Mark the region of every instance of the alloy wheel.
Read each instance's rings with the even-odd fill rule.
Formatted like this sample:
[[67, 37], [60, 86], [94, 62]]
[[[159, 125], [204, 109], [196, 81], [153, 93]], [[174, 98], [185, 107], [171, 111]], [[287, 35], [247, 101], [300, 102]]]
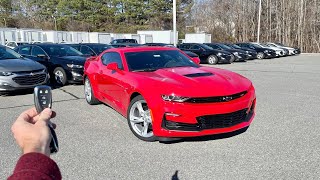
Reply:
[[63, 72], [62, 72], [58, 70], [58, 71], [55, 72], [55, 78], [56, 82], [60, 83], [58, 84], [63, 84], [64, 79], [64, 75]]
[[140, 100], [136, 102], [131, 106], [131, 107], [129, 115], [129, 118], [132, 129], [140, 136], [146, 138], [152, 137], [153, 136], [152, 125], [152, 120], [150, 110], [147, 105], [145, 100]]
[[84, 84], [85, 88], [84, 86], [85, 92], [85, 97], [88, 102], [90, 102], [92, 97], [92, 91], [91, 86], [88, 78], [87, 80], [86, 78], [85, 82], [85, 86]]

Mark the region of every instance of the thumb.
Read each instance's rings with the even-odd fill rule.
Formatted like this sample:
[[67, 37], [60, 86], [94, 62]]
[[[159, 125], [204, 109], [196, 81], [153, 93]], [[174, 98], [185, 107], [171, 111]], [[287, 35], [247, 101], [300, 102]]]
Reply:
[[37, 121], [35, 124], [36, 125], [47, 125], [51, 118], [52, 114], [52, 110], [49, 108], [44, 109], [42, 112], [41, 112]]

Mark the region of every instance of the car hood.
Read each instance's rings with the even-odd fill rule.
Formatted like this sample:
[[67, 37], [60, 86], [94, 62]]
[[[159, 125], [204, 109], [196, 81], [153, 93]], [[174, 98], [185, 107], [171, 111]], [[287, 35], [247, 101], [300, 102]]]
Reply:
[[250, 80], [238, 74], [229, 71], [216, 68], [204, 67], [202, 66], [198, 68], [196, 67], [188, 67], [170, 68], [160, 69], [156, 71], [152, 72], [134, 72], [139, 74], [140, 76], [144, 76], [144, 78], [150, 79], [154, 81], [154, 85], [156, 85], [151, 88], [159, 87], [157, 88], [165, 94], [169, 94], [173, 93], [180, 96], [195, 97], [202, 97], [219, 96], [235, 94], [241, 92], [248, 90], [250, 88], [251, 84]]
[[39, 63], [35, 61], [28, 59], [10, 59], [6, 60], [0, 60], [0, 72], [13, 72], [28, 71], [32, 71], [36, 70], [45, 69], [45, 67]]
[[64, 56], [62, 57], [56, 57], [58, 58], [69, 63], [80, 65], [84, 65], [85, 62], [87, 57], [83, 56]]

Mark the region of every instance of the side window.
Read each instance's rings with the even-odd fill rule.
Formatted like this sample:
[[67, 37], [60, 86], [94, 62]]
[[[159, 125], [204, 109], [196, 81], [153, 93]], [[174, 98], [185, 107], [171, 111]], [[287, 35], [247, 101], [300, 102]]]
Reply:
[[212, 47], [214, 49], [220, 49], [220, 47], [216, 45], [212, 45], [209, 47]]
[[196, 45], [192, 45], [190, 49], [195, 50], [200, 50], [202, 48], [200, 46]]
[[8, 45], [9, 46], [13, 47], [17, 47], [17, 45], [13, 42], [9, 42]]
[[46, 55], [46, 54], [40, 47], [34, 46], [31, 51], [31, 55], [34, 56], [42, 55]]
[[29, 46], [24, 46], [26, 47], [22, 47], [20, 48], [18, 53], [22, 55], [30, 55], [30, 51], [31, 47]]
[[82, 53], [86, 55], [91, 55], [95, 53], [87, 46], [81, 46], [80, 51]]
[[109, 53], [104, 53], [106, 54], [102, 55], [102, 63], [105, 65], [107, 65], [111, 63], [116, 62], [118, 65], [119, 69], [123, 69], [123, 66], [121, 56], [120, 57], [119, 53], [113, 52], [107, 52]]

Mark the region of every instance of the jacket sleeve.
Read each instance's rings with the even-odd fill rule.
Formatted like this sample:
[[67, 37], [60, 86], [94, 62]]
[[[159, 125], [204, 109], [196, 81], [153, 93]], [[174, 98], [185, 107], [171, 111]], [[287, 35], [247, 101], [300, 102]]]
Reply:
[[22, 156], [21, 156], [16, 165], [14, 172], [8, 179], [9, 180], [28, 180], [32, 179], [55, 180], [59, 180], [62, 178], [61, 175], [59, 168], [55, 162], [53, 160], [46, 156], [42, 154], [38, 153], [29, 153]]

